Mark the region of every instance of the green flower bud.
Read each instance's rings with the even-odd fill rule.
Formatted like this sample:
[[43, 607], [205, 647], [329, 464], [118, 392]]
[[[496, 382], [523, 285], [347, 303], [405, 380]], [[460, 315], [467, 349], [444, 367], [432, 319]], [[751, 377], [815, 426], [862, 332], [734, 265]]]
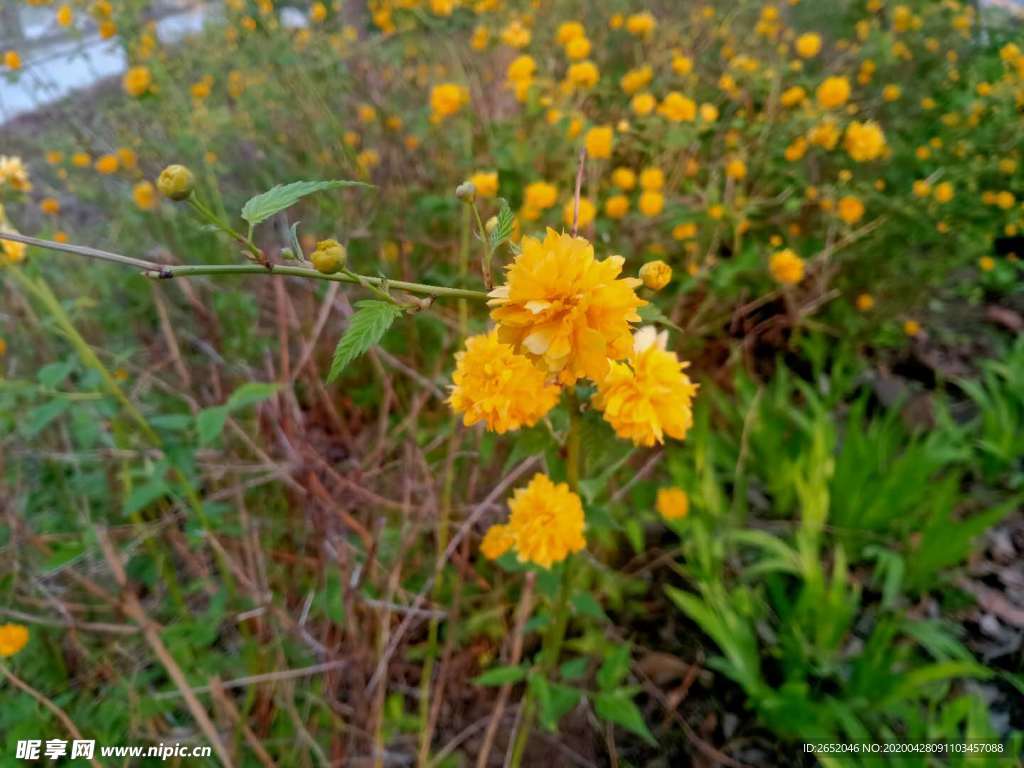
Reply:
[[289, 247], [283, 247], [280, 252], [280, 257], [284, 260], [289, 260], [287, 261], [295, 260], [296, 256], [294, 250]]
[[317, 242], [316, 248], [310, 256], [310, 260], [316, 270], [324, 274], [332, 274], [338, 272], [345, 266], [347, 258], [346, 248], [335, 240], [330, 239]]
[[474, 203], [476, 196], [476, 186], [471, 182], [467, 181], [459, 185], [456, 189], [456, 197], [468, 205]]
[[164, 196], [176, 201], [184, 200], [190, 196], [195, 186], [195, 180], [191, 171], [183, 165], [175, 164], [166, 167], [161, 173], [157, 182], [157, 187]]
[[491, 216], [485, 224], [485, 229], [488, 234], [491, 234], [496, 228], [498, 224], [498, 220], [497, 216]]

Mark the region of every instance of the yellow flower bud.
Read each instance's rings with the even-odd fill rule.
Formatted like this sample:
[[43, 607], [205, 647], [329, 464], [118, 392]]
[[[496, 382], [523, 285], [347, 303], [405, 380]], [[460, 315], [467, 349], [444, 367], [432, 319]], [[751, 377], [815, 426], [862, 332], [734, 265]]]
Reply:
[[161, 173], [157, 182], [157, 187], [162, 194], [171, 199], [177, 201], [184, 200], [190, 196], [195, 186], [195, 180], [191, 171], [183, 165], [174, 164], [166, 167]]
[[310, 259], [315, 269], [324, 274], [332, 274], [341, 270], [345, 265], [347, 258], [346, 248], [335, 240], [329, 239], [318, 242], [314, 251], [311, 255]]
[[662, 260], [655, 260], [644, 263], [639, 271], [639, 276], [645, 286], [654, 291], [659, 291], [665, 287], [670, 281], [672, 277], [672, 268]]

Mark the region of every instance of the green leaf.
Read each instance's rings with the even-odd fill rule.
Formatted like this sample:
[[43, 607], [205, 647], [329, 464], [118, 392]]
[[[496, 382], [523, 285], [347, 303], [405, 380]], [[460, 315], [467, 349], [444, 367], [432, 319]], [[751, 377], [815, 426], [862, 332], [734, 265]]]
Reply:
[[157, 500], [167, 495], [170, 491], [168, 484], [162, 477], [156, 477], [134, 488], [124, 503], [123, 515], [129, 516], [147, 507]]
[[401, 315], [403, 310], [394, 304], [378, 300], [364, 300], [356, 304], [358, 310], [352, 317], [347, 330], [337, 345], [327, 381], [332, 383], [353, 360], [362, 355], [379, 342], [396, 319]]
[[474, 684], [485, 686], [499, 686], [511, 683], [519, 682], [525, 679], [527, 674], [527, 670], [520, 666], [500, 666], [489, 669], [473, 679]]
[[566, 680], [578, 680], [585, 676], [588, 666], [588, 661], [586, 657], [580, 657], [566, 661], [560, 665], [559, 670], [561, 677]]
[[605, 658], [597, 675], [597, 682], [602, 691], [609, 691], [617, 687], [622, 683], [629, 671], [631, 648], [627, 643], [615, 647]]
[[25, 437], [32, 438], [36, 436], [41, 432], [52, 422], [68, 410], [71, 405], [71, 401], [61, 397], [32, 408], [25, 414], [20, 425], [20, 431]]
[[207, 445], [217, 438], [223, 430], [229, 413], [228, 406], [222, 405], [204, 409], [198, 413], [196, 419], [199, 441], [201, 445]]
[[601, 621], [608, 620], [600, 604], [594, 596], [588, 592], [580, 592], [572, 596], [571, 603], [574, 610], [577, 614]]
[[633, 701], [624, 692], [605, 692], [597, 694], [595, 698], [595, 711], [601, 718], [621, 726], [640, 736], [651, 745], [656, 745], [656, 741], [647, 726], [640, 711]]
[[278, 383], [260, 382], [249, 382], [237, 388], [231, 395], [226, 404], [228, 409], [232, 411], [260, 402], [272, 396], [278, 391], [279, 387]]
[[492, 250], [496, 249], [510, 237], [514, 229], [515, 217], [507, 201], [503, 197], [499, 201], [500, 205], [497, 217], [497, 224], [490, 233], [490, 245]]
[[299, 181], [284, 185], [278, 185], [246, 202], [241, 212], [241, 217], [251, 225], [255, 225], [288, 208], [304, 197], [317, 192], [345, 187], [373, 187], [371, 185], [360, 182], [344, 180], [332, 180], [330, 181]]
[[529, 685], [538, 705], [538, 712], [541, 723], [550, 731], [555, 731], [561, 717], [573, 709], [578, 703], [582, 697], [581, 692], [575, 688], [551, 682], [538, 673], [530, 676]]

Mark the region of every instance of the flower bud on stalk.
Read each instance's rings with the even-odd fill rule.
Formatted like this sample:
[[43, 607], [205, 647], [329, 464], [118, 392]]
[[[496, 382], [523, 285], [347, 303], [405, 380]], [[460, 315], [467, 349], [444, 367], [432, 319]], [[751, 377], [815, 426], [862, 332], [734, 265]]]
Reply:
[[187, 199], [193, 191], [195, 186], [195, 180], [191, 171], [183, 165], [175, 164], [166, 167], [161, 173], [157, 182], [157, 187], [164, 196], [176, 201], [181, 201]]
[[345, 267], [347, 259], [347, 253], [346, 248], [334, 239], [329, 239], [318, 242], [315, 249], [311, 255], [310, 260], [316, 270], [324, 274], [335, 274]]
[[671, 280], [672, 276], [672, 268], [662, 260], [655, 260], [643, 264], [638, 273], [640, 278], [643, 282], [644, 286], [653, 291], [659, 291], [665, 287]]
[[476, 188], [473, 183], [468, 181], [459, 185], [456, 189], [456, 197], [466, 204], [469, 205], [475, 203], [476, 193]]

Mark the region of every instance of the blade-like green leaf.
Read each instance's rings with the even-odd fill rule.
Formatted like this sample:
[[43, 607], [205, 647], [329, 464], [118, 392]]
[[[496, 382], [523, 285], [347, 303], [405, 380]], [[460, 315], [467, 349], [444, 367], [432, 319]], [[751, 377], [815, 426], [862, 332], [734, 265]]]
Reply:
[[255, 225], [286, 209], [304, 197], [317, 192], [345, 187], [373, 187], [362, 182], [343, 180], [331, 180], [329, 181], [299, 181], [284, 185], [278, 185], [246, 202], [241, 212], [241, 217], [251, 225]]
[[485, 686], [499, 686], [508, 683], [515, 683], [524, 680], [527, 674], [527, 670], [520, 666], [500, 666], [489, 669], [473, 679], [474, 684]]
[[348, 328], [336, 348], [327, 382], [332, 383], [352, 361], [363, 354], [379, 342], [392, 324], [402, 313], [402, 309], [394, 304], [378, 300], [364, 300], [356, 304], [358, 310], [352, 317]]
[[599, 693], [594, 697], [595, 711], [599, 717], [621, 726], [640, 736], [650, 744], [657, 744], [648, 728], [639, 709], [626, 693], [621, 691]]

